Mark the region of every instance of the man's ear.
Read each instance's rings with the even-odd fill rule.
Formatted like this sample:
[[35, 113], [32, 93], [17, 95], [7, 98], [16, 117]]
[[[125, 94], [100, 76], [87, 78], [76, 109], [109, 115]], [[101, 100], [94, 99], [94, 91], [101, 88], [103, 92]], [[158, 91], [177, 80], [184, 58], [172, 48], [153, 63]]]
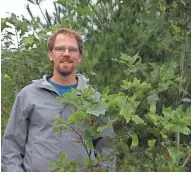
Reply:
[[78, 61], [79, 64], [82, 60], [82, 55], [80, 55]]
[[52, 51], [48, 51], [48, 54], [50, 61], [53, 61], [53, 58]]

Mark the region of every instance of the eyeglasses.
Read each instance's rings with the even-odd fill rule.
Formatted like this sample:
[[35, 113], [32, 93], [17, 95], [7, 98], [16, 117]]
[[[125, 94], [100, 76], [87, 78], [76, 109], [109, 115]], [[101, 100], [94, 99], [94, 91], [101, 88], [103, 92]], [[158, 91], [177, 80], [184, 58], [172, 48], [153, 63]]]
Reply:
[[74, 54], [78, 52], [79, 51], [78, 48], [72, 47], [67, 47], [69, 48], [63, 47], [55, 47], [52, 49], [60, 53], [64, 53], [67, 49], [70, 54]]

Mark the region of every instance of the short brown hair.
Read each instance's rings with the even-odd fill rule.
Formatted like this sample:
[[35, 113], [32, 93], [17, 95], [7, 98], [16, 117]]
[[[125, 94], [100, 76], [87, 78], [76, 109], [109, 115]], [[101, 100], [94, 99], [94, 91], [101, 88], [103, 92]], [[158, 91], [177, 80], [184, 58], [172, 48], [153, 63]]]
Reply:
[[83, 41], [81, 35], [75, 31], [70, 29], [65, 28], [61, 28], [63, 29], [60, 29], [51, 35], [48, 40], [48, 50], [51, 51], [52, 51], [54, 46], [57, 35], [62, 34], [72, 36], [76, 38], [78, 46], [79, 51], [82, 56], [83, 52], [83, 46], [84, 48], [83, 43]]

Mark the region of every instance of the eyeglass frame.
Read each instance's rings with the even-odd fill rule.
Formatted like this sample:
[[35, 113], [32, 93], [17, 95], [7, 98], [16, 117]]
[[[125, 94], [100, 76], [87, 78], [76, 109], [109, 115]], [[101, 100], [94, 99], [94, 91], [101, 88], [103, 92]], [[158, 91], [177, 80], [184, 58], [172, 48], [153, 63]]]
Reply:
[[[62, 46], [64, 47], [61, 46], [59, 47], [53, 47], [52, 51], [53, 50], [55, 50], [55, 51], [63, 54], [63, 52], [64, 54], [67, 49], [70, 54], [74, 54], [78, 52], [79, 52], [79, 48], [73, 47], [66, 47]], [[60, 49], [59, 50], [59, 48], [60, 48]]]

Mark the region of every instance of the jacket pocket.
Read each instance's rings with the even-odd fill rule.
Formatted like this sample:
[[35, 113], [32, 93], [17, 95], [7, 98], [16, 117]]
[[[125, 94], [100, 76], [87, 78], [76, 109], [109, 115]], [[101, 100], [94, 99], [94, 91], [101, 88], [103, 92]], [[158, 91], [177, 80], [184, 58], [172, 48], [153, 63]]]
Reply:
[[52, 170], [54, 169], [50, 167], [49, 168], [48, 163], [55, 161], [59, 158], [60, 153], [60, 149], [61, 147], [57, 139], [52, 138], [48, 138], [45, 140], [39, 141], [34, 143], [33, 145], [32, 158], [32, 171], [37, 172], [47, 172]]

